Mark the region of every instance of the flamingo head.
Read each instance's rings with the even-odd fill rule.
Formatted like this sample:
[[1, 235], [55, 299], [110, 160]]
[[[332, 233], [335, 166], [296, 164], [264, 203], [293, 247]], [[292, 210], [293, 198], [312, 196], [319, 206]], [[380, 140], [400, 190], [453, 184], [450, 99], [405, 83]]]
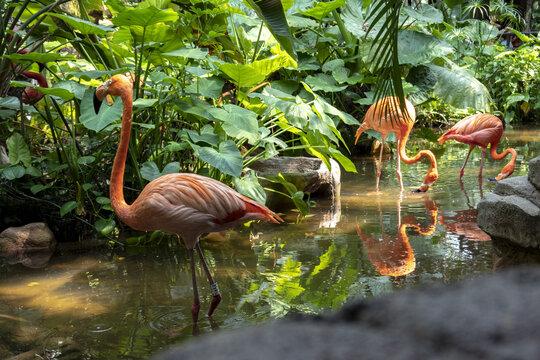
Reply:
[[438, 177], [438, 172], [436, 168], [432, 168], [428, 173], [423, 183], [418, 189], [412, 191], [416, 193], [422, 192], [426, 192], [429, 188], [432, 185], [437, 181]]
[[118, 96], [125, 94], [126, 88], [130, 89], [132, 88], [133, 80], [130, 81], [129, 78], [122, 74], [118, 74], [113, 76], [109, 79], [101, 84], [95, 91], [94, 96], [94, 108], [97, 114], [98, 113], [102, 102], [107, 96], [107, 95]]
[[498, 181], [504, 179], [512, 174], [515, 166], [514, 163], [510, 162], [502, 169], [501, 173], [497, 175], [497, 177], [488, 179], [491, 181]]

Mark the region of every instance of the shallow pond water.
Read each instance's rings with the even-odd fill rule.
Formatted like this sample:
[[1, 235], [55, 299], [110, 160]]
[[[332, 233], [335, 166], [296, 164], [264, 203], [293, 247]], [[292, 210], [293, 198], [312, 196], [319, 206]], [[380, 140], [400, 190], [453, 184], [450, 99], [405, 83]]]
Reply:
[[[375, 186], [375, 158], [367, 157], [355, 159], [359, 174], [342, 174], [341, 196], [333, 201], [320, 201], [307, 218], [298, 222], [296, 212], [285, 213], [286, 225], [253, 224], [207, 237], [200, 243], [223, 293], [223, 299], [212, 319], [203, 318], [195, 328], [191, 322], [192, 289], [187, 250], [173, 238], [162, 238], [151, 246], [130, 246], [123, 248], [91, 245], [97, 240], [88, 240], [83, 246], [63, 243], [43, 268], [36, 268], [4, 262], [0, 266], [0, 359], [27, 352], [30, 357], [37, 351], [49, 358], [112, 359], [147, 358], [169, 345], [191, 339], [194, 335], [241, 327], [292, 314], [318, 314], [337, 310], [349, 301], [386, 294], [421, 285], [466, 279], [509, 265], [487, 235], [476, 226], [476, 206], [482, 196], [493, 189], [496, 184], [487, 182], [488, 178], [496, 176], [509, 159], [494, 161], [488, 156], [485, 163], [483, 181], [478, 181], [480, 150], [472, 152], [462, 183], [458, 181], [459, 170], [467, 152], [467, 145], [453, 143], [437, 154], [440, 179], [426, 194], [410, 193], [422, 182], [429, 165], [423, 161], [411, 166], [401, 164], [405, 192], [400, 192], [395, 172], [395, 160], [385, 156], [380, 195], [370, 195]], [[519, 154], [514, 176], [527, 174], [528, 161], [540, 153], [539, 129], [506, 130], [498, 150], [511, 144]], [[197, 267], [203, 314], [208, 309], [210, 289], [201, 268]], [[409, 143], [408, 148], [412, 154], [425, 144], [419, 141]]]

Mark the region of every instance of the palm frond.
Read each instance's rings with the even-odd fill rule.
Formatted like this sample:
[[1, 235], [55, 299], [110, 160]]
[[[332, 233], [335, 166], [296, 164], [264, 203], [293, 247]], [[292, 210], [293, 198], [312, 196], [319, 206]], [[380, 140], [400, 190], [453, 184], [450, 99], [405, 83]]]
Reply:
[[376, 102], [380, 99], [387, 96], [396, 96], [400, 99], [399, 103], [402, 111], [406, 112], [404, 93], [401, 78], [401, 71], [399, 66], [398, 51], [398, 32], [401, 27], [400, 20], [400, 14], [403, 4], [403, 0], [377, 0], [372, 3], [372, 7], [366, 19], [369, 24], [368, 33], [380, 21], [384, 21], [383, 26], [375, 38], [371, 50], [374, 54], [372, 68], [378, 69], [379, 79], [375, 93], [374, 100]]

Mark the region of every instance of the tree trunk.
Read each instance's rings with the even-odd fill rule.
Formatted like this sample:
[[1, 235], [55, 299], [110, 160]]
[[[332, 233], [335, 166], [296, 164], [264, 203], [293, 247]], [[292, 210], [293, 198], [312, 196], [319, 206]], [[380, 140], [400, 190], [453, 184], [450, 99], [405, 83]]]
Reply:
[[533, 7], [534, 3], [540, 1], [540, 0], [517, 0], [513, 2], [518, 10], [519, 10], [525, 21], [525, 26], [523, 30], [524, 32], [528, 32], [531, 31]]

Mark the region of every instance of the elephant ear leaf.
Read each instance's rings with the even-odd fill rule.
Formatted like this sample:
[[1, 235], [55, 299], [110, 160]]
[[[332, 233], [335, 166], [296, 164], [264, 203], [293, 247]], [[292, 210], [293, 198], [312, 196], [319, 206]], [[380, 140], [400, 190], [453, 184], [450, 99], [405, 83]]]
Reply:
[[247, 2], [250, 6], [264, 22], [273, 35], [286, 52], [294, 59], [297, 60], [297, 55], [293, 45], [293, 38], [287, 22], [281, 0], [247, 0]]

